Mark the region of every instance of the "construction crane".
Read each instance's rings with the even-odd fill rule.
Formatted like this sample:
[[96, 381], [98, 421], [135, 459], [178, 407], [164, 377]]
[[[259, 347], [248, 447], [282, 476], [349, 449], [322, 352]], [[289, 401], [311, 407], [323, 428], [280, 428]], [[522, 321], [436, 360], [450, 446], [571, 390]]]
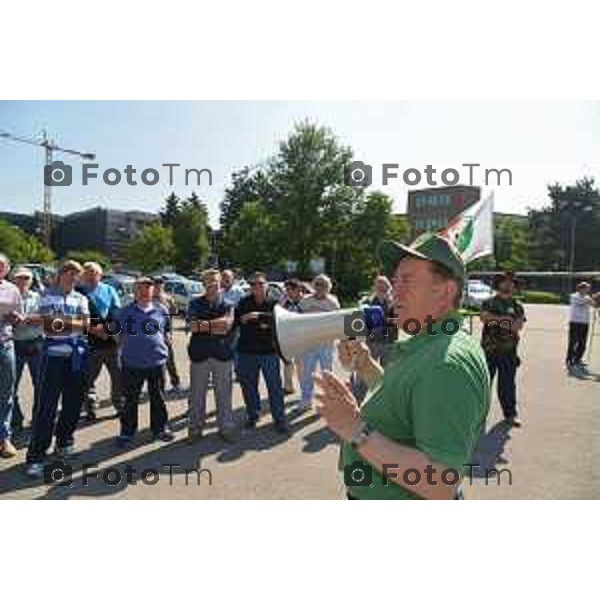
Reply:
[[[45, 148], [46, 165], [49, 169], [53, 161], [54, 152], [69, 154], [78, 156], [86, 160], [94, 160], [96, 157], [94, 153], [88, 153], [61, 147], [55, 144], [52, 140], [48, 138], [46, 131], [43, 131], [41, 139], [37, 138], [20, 136], [4, 131], [0, 131], [0, 138], [4, 138], [13, 141], [41, 147]], [[49, 186], [45, 176], [44, 178], [43, 212], [42, 210], [43, 220], [42, 229], [44, 242], [49, 248], [51, 245], [52, 223], [51, 200], [51, 192], [52, 186]]]

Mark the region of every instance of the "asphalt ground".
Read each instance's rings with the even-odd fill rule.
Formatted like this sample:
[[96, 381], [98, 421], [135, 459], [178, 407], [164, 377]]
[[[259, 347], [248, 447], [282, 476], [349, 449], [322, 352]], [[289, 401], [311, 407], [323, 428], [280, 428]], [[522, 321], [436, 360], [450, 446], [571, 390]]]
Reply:
[[[25, 499], [35, 498], [192, 499], [342, 499], [345, 495], [340, 473], [337, 469], [338, 443], [315, 412], [301, 413], [295, 410], [298, 393], [285, 398], [291, 429], [289, 437], [273, 431], [264, 386], [263, 391], [265, 413], [256, 430], [243, 431], [244, 411], [239, 384], [234, 385], [234, 407], [241, 434], [235, 443], [227, 443], [217, 436], [212, 392], [208, 394], [209, 424], [203, 439], [193, 444], [186, 442], [187, 394], [169, 398], [169, 417], [177, 438], [169, 443], [152, 441], [149, 430], [149, 407], [146, 402], [140, 405], [140, 432], [134, 444], [124, 452], [114, 443], [120, 428], [108, 399], [108, 375], [103, 371], [97, 384], [101, 401], [97, 423], [81, 423], [76, 433], [76, 454], [66, 463], [73, 471], [69, 485], [50, 485], [29, 479], [23, 472], [25, 449], [22, 439], [17, 458], [0, 461], [0, 498]], [[564, 368], [567, 310], [564, 306], [531, 305], [526, 307], [528, 319], [521, 346], [522, 365], [518, 374], [519, 408], [524, 427], [512, 430], [503, 425], [497, 399], [493, 399], [485, 433], [480, 440], [472, 462], [479, 464], [464, 481], [466, 499], [517, 499], [600, 498], [600, 472], [595, 466], [600, 458], [600, 348], [599, 331], [594, 335], [589, 378], [569, 377]], [[186, 388], [189, 380], [185, 333], [176, 331], [175, 347], [179, 371]], [[32, 397], [29, 377], [25, 374], [21, 393], [26, 415], [30, 414]], [[477, 336], [479, 326], [475, 322], [474, 331]]]

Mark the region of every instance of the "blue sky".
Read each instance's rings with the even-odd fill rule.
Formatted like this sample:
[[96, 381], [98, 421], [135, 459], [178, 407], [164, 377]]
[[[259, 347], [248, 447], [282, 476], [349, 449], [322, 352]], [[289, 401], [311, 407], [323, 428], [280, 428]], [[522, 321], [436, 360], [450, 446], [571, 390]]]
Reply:
[[[158, 211], [165, 196], [173, 190], [182, 197], [195, 191], [207, 201], [213, 224], [217, 219], [219, 202], [233, 170], [259, 163], [276, 151], [278, 143], [285, 138], [295, 122], [306, 118], [331, 128], [343, 143], [352, 146], [356, 159], [374, 165], [374, 186], [393, 196], [397, 211], [404, 211], [408, 187], [398, 180], [383, 189], [376, 166], [384, 162], [400, 163], [400, 172], [411, 167], [423, 171], [429, 163], [440, 173], [444, 168], [458, 168], [466, 181], [467, 171], [460, 166], [467, 161], [482, 164], [473, 183], [495, 193], [496, 211], [525, 213], [528, 207], [541, 207], [546, 201], [546, 184], [555, 181], [569, 183], [586, 174], [600, 180], [600, 102], [411, 102], [255, 101], [199, 102], [120, 101], [110, 102], [70, 101], [0, 101], [0, 129], [23, 135], [39, 134], [44, 127], [62, 146], [96, 153], [100, 173], [111, 166], [123, 170], [129, 163], [137, 170], [136, 179], [144, 168], [158, 168], [164, 178], [155, 186], [127, 186], [124, 175], [121, 184], [109, 187], [100, 178], [83, 187], [80, 183], [80, 160], [56, 156], [73, 165], [76, 181], [73, 186], [53, 188], [53, 210], [62, 214], [95, 206]], [[29, 212], [42, 206], [44, 152], [39, 148], [0, 140], [0, 210]], [[160, 166], [164, 162], [181, 163], [183, 168], [209, 168], [213, 174], [213, 185], [184, 185], [183, 177], [177, 177], [173, 188], [168, 185], [168, 171]], [[484, 185], [483, 168], [511, 168], [514, 185]]]

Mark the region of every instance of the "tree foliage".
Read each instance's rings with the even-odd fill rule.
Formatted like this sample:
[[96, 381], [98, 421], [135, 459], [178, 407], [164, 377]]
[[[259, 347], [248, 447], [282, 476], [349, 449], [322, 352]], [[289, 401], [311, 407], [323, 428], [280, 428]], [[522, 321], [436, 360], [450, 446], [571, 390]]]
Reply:
[[548, 186], [550, 205], [540, 210], [530, 210], [529, 215], [534, 243], [532, 249], [532, 261], [538, 270], [569, 270], [571, 265], [571, 246], [574, 241], [574, 270], [597, 270], [600, 266], [600, 239], [598, 235], [600, 220], [600, 196], [593, 179], [584, 177], [573, 185], [564, 186], [557, 183]]
[[138, 235], [132, 240], [127, 249], [127, 260], [134, 267], [145, 273], [150, 273], [173, 262], [175, 251], [175, 247], [173, 243], [171, 228], [164, 227], [159, 223], [151, 223], [142, 229]]
[[392, 217], [392, 201], [385, 194], [373, 193], [367, 196], [363, 188], [348, 185], [343, 176], [352, 161], [352, 151], [341, 144], [329, 130], [307, 122], [296, 124], [288, 138], [281, 143], [276, 154], [260, 168], [246, 168], [235, 173], [221, 205], [220, 255], [223, 263], [249, 270], [260, 267], [267, 270], [280, 268], [289, 260], [297, 265], [297, 275], [309, 278], [311, 260], [321, 257], [325, 259], [326, 270], [338, 283], [338, 294], [352, 295], [365, 286], [378, 267], [375, 255], [376, 244], [385, 236], [406, 239], [408, 235], [407, 223]]
[[208, 214], [205, 204], [193, 193], [190, 198], [183, 201], [179, 213], [175, 215], [172, 230], [172, 236], [174, 247], [174, 263], [178, 272], [188, 275], [195, 271], [203, 268], [209, 255], [209, 229]]
[[89, 261], [98, 263], [102, 267], [103, 271], [108, 271], [113, 266], [109, 258], [101, 252], [93, 249], [85, 249], [83, 250], [72, 250], [67, 253], [66, 258], [74, 260], [82, 264]]
[[14, 264], [21, 262], [34, 263], [47, 263], [53, 261], [55, 257], [51, 249], [47, 247], [36, 237], [25, 232], [21, 229], [11, 225], [5, 221], [0, 220], [0, 251], [7, 255]]

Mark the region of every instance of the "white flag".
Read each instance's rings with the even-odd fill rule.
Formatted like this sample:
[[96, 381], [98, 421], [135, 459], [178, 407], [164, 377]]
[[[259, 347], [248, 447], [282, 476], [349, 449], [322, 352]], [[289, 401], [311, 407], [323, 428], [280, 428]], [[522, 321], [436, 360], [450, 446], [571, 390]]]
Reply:
[[493, 243], [493, 192], [486, 198], [479, 201], [450, 220], [449, 225], [438, 233], [453, 242], [464, 262], [467, 263], [487, 255], [493, 255], [494, 250]]

